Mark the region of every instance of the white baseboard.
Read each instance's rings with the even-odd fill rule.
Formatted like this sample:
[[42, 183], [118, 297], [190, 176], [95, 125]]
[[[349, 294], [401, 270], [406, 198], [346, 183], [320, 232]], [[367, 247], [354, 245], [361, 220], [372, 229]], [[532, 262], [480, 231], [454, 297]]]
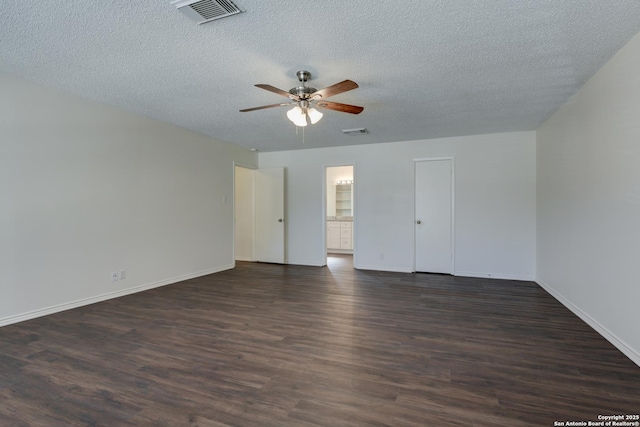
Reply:
[[485, 278], [490, 278], [507, 280], [526, 281], [535, 281], [535, 277], [531, 276], [511, 275], [507, 274], [503, 274], [497, 273], [498, 274], [490, 273], [471, 272], [463, 271], [455, 271], [453, 275], [462, 277]]
[[386, 266], [359, 265], [354, 268], [361, 270], [369, 270], [389, 272], [412, 273], [411, 268], [402, 267]]
[[571, 311], [580, 318], [624, 354], [637, 365], [640, 366], [640, 353], [628, 345], [626, 343], [588, 314], [575, 305], [549, 285], [543, 281], [539, 279], [535, 282]]
[[225, 265], [225, 266], [180, 276], [134, 287], [95, 296], [57, 305], [31, 311], [11, 316], [0, 318], [0, 327], [44, 316], [76, 308], [87, 305], [144, 291], [172, 284], [186, 280], [235, 268], [233, 265]]
[[248, 257], [236, 257], [235, 259], [236, 261], [240, 261], [255, 262], [255, 259]]

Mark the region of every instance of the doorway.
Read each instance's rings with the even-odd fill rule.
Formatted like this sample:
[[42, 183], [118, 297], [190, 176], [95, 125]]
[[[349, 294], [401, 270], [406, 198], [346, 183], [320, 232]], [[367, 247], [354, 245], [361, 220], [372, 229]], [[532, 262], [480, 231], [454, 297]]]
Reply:
[[253, 261], [285, 264], [284, 215], [284, 168], [249, 169], [235, 164], [234, 171], [234, 259], [240, 261]]
[[253, 248], [254, 242], [254, 188], [253, 171], [254, 170], [236, 165], [234, 167], [234, 257], [236, 261], [255, 261]]
[[415, 162], [415, 272], [421, 272], [453, 274], [454, 270], [453, 243], [454, 199], [453, 158], [439, 158], [437, 159], [426, 159]]
[[325, 222], [325, 250], [327, 264], [340, 259], [350, 258], [348, 265], [353, 265], [353, 260], [355, 244], [355, 214], [355, 196], [354, 165], [345, 165], [341, 166], [330, 166], [325, 168]]

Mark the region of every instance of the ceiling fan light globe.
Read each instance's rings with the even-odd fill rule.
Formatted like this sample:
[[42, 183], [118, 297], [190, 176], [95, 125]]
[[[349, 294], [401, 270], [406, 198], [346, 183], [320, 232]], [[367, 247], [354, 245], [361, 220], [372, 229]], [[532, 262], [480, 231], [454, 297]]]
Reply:
[[296, 126], [300, 127], [304, 127], [308, 125], [307, 124], [306, 118], [303, 114], [302, 116], [294, 121], [293, 122]]
[[299, 106], [296, 106], [287, 112], [287, 116], [296, 126], [301, 127], [307, 126], [306, 116], [303, 111]]
[[307, 113], [311, 122], [311, 124], [315, 124], [320, 121], [320, 120], [323, 116], [323, 113], [314, 108], [308, 108]]
[[290, 110], [288, 110], [287, 115], [288, 118], [293, 122], [300, 119], [303, 115], [302, 110], [299, 106], [296, 106]]

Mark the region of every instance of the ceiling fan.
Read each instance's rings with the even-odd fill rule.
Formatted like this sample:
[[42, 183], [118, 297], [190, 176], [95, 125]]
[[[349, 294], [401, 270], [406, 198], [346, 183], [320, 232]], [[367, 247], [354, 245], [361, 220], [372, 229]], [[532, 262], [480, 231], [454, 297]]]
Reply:
[[302, 86], [292, 88], [288, 92], [266, 84], [256, 84], [255, 86], [282, 96], [289, 98], [289, 102], [268, 105], [240, 110], [240, 112], [246, 112], [284, 106], [295, 106], [287, 112], [288, 118], [297, 126], [303, 127], [307, 125], [309, 120], [312, 124], [317, 123], [324, 115], [314, 107], [322, 108], [331, 110], [353, 114], [358, 114], [364, 110], [363, 107], [324, 100], [327, 98], [359, 87], [356, 83], [350, 80], [345, 80], [325, 88], [318, 90], [305, 84], [311, 77], [311, 73], [304, 70], [299, 70], [296, 74]]

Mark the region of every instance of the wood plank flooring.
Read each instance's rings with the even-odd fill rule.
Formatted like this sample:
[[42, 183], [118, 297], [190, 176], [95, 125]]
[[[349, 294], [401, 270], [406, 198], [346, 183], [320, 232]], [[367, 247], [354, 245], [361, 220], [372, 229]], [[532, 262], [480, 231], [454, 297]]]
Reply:
[[239, 263], [236, 269], [73, 310], [0, 328], [0, 426], [305, 426], [553, 426], [555, 421], [595, 421], [599, 415], [640, 413], [640, 368], [534, 283], [452, 277], [439, 275], [388, 273], [352, 270], [347, 256], [332, 258], [328, 268]]

